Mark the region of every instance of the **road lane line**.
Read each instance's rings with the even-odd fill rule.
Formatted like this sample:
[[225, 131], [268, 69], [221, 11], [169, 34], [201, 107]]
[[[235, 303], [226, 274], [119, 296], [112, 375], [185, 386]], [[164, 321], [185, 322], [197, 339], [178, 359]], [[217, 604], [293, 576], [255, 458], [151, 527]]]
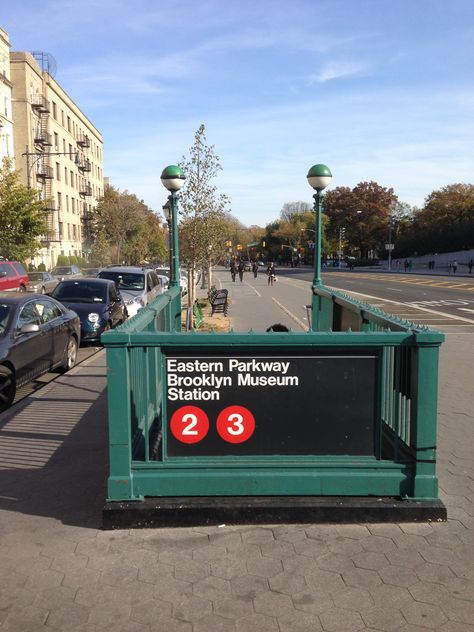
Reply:
[[289, 316], [305, 331], [308, 330], [308, 324], [303, 323], [300, 319], [289, 310], [276, 299], [277, 298], [272, 297], [272, 300]]

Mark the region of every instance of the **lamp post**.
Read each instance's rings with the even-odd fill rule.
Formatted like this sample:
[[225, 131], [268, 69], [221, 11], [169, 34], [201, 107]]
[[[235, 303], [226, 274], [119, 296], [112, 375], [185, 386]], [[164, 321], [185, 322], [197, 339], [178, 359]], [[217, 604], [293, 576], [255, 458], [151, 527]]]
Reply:
[[172, 252], [173, 252], [171, 235], [172, 231], [172, 223], [170, 203], [168, 199], [165, 204], [162, 208], [166, 219], [168, 228], [167, 241], [169, 257], [169, 265], [170, 275], [171, 277], [172, 261]]
[[322, 286], [321, 275], [321, 225], [322, 203], [322, 197], [321, 193], [329, 184], [332, 178], [331, 170], [325, 164], [317, 164], [311, 167], [307, 175], [307, 179], [311, 187], [316, 190], [314, 197], [315, 224], [316, 228], [315, 233], [315, 265], [313, 286]]
[[344, 227], [340, 227], [339, 232], [339, 242], [338, 259], [339, 265], [338, 263], [339, 270], [341, 267], [341, 261], [343, 253], [342, 246], [342, 241], [345, 236], [345, 229]]
[[313, 287], [312, 308], [312, 331], [318, 330], [319, 322], [319, 311], [320, 307], [319, 300], [319, 296], [315, 294], [314, 289], [322, 286], [321, 275], [321, 231], [322, 197], [321, 193], [329, 184], [332, 178], [332, 174], [329, 168], [323, 164], [316, 164], [311, 167], [307, 175], [308, 184], [317, 192], [314, 194], [315, 228], [314, 271]]
[[393, 211], [393, 207], [390, 208], [389, 223], [388, 240], [388, 244], [386, 244], [386, 248], [388, 251], [388, 271], [391, 271], [392, 267], [392, 250], [394, 249], [394, 245], [392, 243], [392, 233]]
[[177, 192], [184, 186], [185, 175], [182, 169], [178, 166], [174, 165], [170, 165], [165, 168], [161, 175], [161, 180], [164, 186], [170, 193], [168, 200], [171, 216], [172, 248], [171, 273], [170, 286], [180, 286], [179, 260], [178, 235], [177, 210]]

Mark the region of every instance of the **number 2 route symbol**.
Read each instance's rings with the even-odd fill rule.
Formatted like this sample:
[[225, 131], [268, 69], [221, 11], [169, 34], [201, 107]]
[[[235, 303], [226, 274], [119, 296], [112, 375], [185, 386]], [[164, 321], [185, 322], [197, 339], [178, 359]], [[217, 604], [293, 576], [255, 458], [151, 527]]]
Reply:
[[170, 429], [174, 437], [181, 442], [189, 444], [193, 444], [202, 440], [207, 434], [209, 430], [209, 420], [205, 412], [200, 408], [193, 406], [184, 406], [175, 411], [172, 416], [170, 422]]

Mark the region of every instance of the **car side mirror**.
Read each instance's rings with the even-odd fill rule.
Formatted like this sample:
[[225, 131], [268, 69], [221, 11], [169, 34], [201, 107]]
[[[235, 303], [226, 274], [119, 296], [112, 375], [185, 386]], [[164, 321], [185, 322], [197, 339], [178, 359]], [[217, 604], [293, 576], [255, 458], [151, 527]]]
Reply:
[[38, 324], [34, 324], [32, 323], [30, 324], [26, 324], [22, 326], [20, 330], [20, 334], [22, 334], [35, 333], [40, 331], [40, 328]]
[[0, 271], [0, 278], [4, 278], [7, 274], [5, 271]]

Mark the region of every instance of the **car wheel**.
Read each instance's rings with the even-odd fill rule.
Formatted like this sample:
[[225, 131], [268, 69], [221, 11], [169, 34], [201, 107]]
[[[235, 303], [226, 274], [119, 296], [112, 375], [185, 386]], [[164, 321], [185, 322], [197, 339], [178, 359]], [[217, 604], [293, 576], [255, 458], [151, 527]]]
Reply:
[[24, 285], [20, 285], [19, 290], [19, 292], [23, 293], [26, 292], [26, 287]]
[[63, 372], [67, 372], [75, 366], [77, 357], [78, 347], [77, 339], [71, 336], [68, 341], [64, 354], [63, 361], [61, 365], [61, 369]]
[[0, 366], [0, 412], [4, 411], [11, 406], [14, 400], [16, 392], [16, 383], [15, 378], [13, 372], [9, 368], [4, 366]]
[[46, 290], [44, 286], [41, 288], [41, 294], [45, 294], [46, 292]]

